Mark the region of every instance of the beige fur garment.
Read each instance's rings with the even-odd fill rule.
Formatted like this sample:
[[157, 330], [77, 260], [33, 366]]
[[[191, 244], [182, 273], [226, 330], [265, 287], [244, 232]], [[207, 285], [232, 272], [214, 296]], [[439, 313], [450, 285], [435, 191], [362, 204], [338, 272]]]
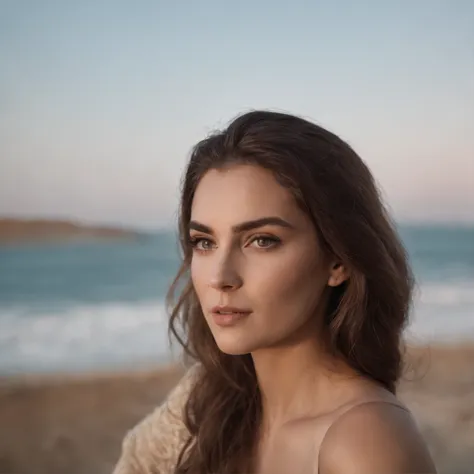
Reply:
[[198, 364], [188, 370], [176, 387], [172, 390], [163, 404], [158, 407], [126, 434], [122, 446], [122, 454], [112, 474], [172, 474], [179, 454], [189, 434], [182, 420], [182, 410], [187, 400], [188, 395], [192, 387], [194, 379], [198, 371]]

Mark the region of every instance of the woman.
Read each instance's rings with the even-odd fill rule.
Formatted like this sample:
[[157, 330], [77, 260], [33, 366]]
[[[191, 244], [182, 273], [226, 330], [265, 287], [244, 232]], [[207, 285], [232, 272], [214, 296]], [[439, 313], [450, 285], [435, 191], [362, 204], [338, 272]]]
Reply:
[[195, 145], [185, 174], [180, 207], [180, 234], [184, 261], [170, 292], [170, 298], [184, 279], [183, 290], [171, 313], [170, 328], [195, 363], [164, 404], [127, 435], [115, 473], [164, 473], [188, 474], [235, 473], [276, 474], [283, 473], [356, 474], [435, 473], [435, 469], [427, 448], [408, 409], [395, 397], [396, 385], [402, 371], [401, 338], [408, 316], [412, 287], [412, 277], [403, 248], [381, 202], [371, 174], [357, 154], [339, 137], [301, 118], [280, 113], [257, 111], [238, 117], [225, 129]]

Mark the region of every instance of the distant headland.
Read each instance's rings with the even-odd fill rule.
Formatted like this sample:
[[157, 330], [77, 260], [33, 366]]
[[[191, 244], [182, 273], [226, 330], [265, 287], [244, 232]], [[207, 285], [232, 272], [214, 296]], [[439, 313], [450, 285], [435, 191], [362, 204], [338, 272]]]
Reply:
[[145, 235], [135, 230], [117, 227], [88, 225], [70, 220], [34, 219], [0, 218], [0, 245], [5, 244], [9, 244], [65, 242], [77, 242], [101, 240], [133, 240], [141, 238]]

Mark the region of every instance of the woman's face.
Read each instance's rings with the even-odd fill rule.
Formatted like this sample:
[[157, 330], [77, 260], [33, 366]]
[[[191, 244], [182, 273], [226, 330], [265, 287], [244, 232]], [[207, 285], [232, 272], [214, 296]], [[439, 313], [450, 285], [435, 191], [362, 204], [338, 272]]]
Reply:
[[318, 310], [331, 276], [331, 262], [324, 256], [318, 243], [315, 229], [306, 214], [300, 210], [290, 192], [281, 186], [269, 171], [252, 165], [237, 165], [221, 170], [211, 170], [204, 175], [197, 188], [192, 206], [190, 233], [193, 249], [191, 268], [192, 281], [206, 320], [220, 350], [229, 354], [245, 354], [265, 348], [294, 343], [308, 337], [314, 338], [321, 315]]

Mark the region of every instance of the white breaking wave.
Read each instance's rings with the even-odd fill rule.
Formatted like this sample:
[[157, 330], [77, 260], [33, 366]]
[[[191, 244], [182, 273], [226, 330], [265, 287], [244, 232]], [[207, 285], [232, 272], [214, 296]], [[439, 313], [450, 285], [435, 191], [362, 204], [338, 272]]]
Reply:
[[[167, 331], [167, 317], [162, 299], [150, 302], [124, 303], [108, 303], [93, 305], [77, 305], [61, 310], [57, 308], [47, 311], [33, 306], [0, 308], [0, 374], [35, 372], [80, 371], [118, 369], [141, 367], [145, 364], [158, 364], [169, 360], [179, 352], [179, 346], [172, 353], [169, 347]], [[415, 306], [411, 324], [407, 332], [408, 336], [420, 342], [443, 340], [466, 339], [474, 340], [474, 281], [446, 284], [423, 284], [415, 294]]]
[[428, 305], [448, 306], [457, 305], [469, 305], [474, 308], [474, 280], [464, 280], [464, 281], [444, 283], [433, 283], [422, 285], [420, 292], [420, 303]]
[[474, 280], [467, 280], [445, 283], [430, 283], [422, 284], [415, 293], [412, 323], [408, 329], [408, 335], [421, 342], [468, 340], [474, 340]]
[[128, 304], [114, 303], [74, 306], [62, 311], [56, 310], [49, 312], [34, 312], [34, 308], [16, 307], [0, 310], [0, 373], [37, 372], [108, 369], [116, 367], [123, 368], [145, 363], [160, 363], [171, 358], [167, 332], [167, 319], [162, 301]]

